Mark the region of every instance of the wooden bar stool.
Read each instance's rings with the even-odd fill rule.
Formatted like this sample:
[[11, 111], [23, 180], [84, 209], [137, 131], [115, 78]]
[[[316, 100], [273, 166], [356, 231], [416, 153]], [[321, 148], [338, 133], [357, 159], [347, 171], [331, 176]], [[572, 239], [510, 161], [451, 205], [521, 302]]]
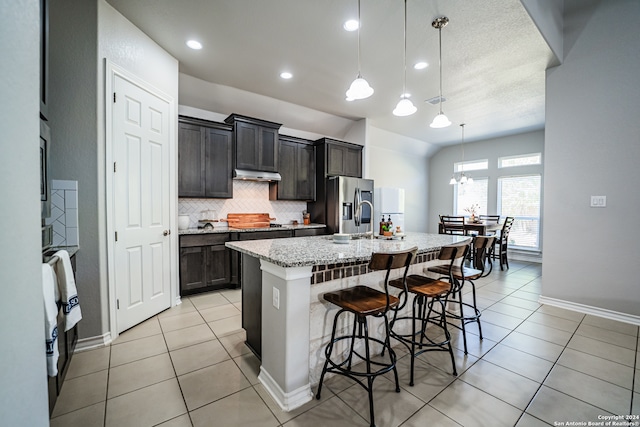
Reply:
[[[462, 263], [469, 245], [454, 245], [442, 247], [438, 256], [439, 260], [449, 261], [448, 276], [446, 281], [419, 275], [410, 275], [404, 280], [398, 279], [388, 282], [392, 286], [402, 290], [398, 299], [404, 299], [404, 303], [394, 309], [394, 316], [390, 324], [392, 337], [405, 345], [410, 352], [411, 358], [410, 385], [414, 386], [414, 366], [416, 357], [428, 351], [448, 351], [451, 358], [453, 374], [457, 376], [455, 361], [451, 341], [451, 337], [447, 326], [446, 303], [454, 282], [452, 272], [456, 262]], [[407, 301], [409, 294], [413, 294], [412, 317], [398, 317], [398, 313]], [[427, 325], [434, 325], [439, 333], [427, 335]], [[444, 331], [444, 339], [437, 341], [434, 340]], [[409, 328], [405, 325], [409, 322], [411, 323], [411, 333], [407, 332]], [[402, 334], [395, 329], [404, 325]], [[440, 305], [439, 310], [433, 310], [436, 302]]]
[[[389, 294], [389, 278], [391, 270], [404, 268], [403, 281], [414, 258], [417, 251], [415, 247], [408, 250], [385, 253], [373, 253], [368, 267], [372, 270], [386, 270], [384, 282], [384, 292], [365, 286], [359, 285], [351, 288], [323, 294], [323, 298], [341, 308], [334, 317], [331, 339], [325, 349], [326, 360], [321, 375], [316, 398], [320, 400], [324, 376], [328, 372], [342, 375], [351, 378], [368, 392], [370, 413], [370, 425], [375, 427], [373, 399], [373, 381], [378, 376], [393, 370], [396, 384], [396, 392], [400, 391], [398, 376], [396, 368], [396, 355], [390, 345], [390, 331], [387, 312], [397, 306], [399, 302], [398, 298]], [[368, 324], [367, 320], [369, 316], [380, 317], [384, 322], [385, 339], [380, 339], [369, 336]], [[352, 333], [348, 335], [336, 337], [336, 331], [339, 319], [343, 313], [351, 313], [354, 317]], [[388, 361], [373, 361], [370, 346], [371, 341], [382, 346], [382, 356], [386, 352], [388, 356]], [[333, 355], [334, 347], [339, 341], [347, 340], [349, 351]]]
[[[468, 354], [466, 331], [465, 325], [472, 322], [476, 322], [478, 326], [480, 340], [483, 339], [480, 319], [481, 313], [477, 306], [476, 299], [476, 292], [474, 280], [483, 276], [484, 272], [484, 263], [474, 261], [474, 266], [482, 268], [475, 268], [467, 267], [463, 264], [449, 268], [451, 266], [445, 264], [427, 268], [427, 271], [439, 274], [446, 278], [451, 275], [453, 279], [453, 288], [451, 293], [453, 298], [458, 300], [459, 309], [459, 313], [452, 312], [450, 310], [446, 312], [448, 318], [460, 321], [460, 326], [453, 324], [453, 326], [461, 330], [463, 334], [464, 352]], [[474, 243], [474, 259], [484, 259], [495, 239], [493, 236], [476, 236]], [[465, 283], [469, 282], [472, 288], [472, 303], [467, 303], [463, 302], [462, 297], [462, 290]]]

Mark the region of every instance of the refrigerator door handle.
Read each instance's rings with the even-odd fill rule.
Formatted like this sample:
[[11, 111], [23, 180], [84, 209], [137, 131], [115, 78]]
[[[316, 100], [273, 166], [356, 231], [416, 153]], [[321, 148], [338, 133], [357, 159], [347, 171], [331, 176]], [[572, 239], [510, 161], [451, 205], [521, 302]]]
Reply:
[[357, 188], [355, 189], [354, 198], [355, 212], [354, 217], [354, 221], [356, 226], [358, 227], [360, 226], [361, 216], [361, 204], [360, 206], [361, 199], [361, 195], [360, 190], [361, 189]]

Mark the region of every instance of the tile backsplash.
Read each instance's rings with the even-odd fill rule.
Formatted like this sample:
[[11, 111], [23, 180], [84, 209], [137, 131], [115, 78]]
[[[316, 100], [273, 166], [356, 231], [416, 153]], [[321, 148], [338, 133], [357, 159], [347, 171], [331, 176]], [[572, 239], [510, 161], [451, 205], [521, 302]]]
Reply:
[[288, 224], [294, 219], [302, 224], [302, 211], [307, 209], [307, 202], [291, 201], [269, 201], [269, 183], [249, 181], [233, 181], [233, 199], [213, 199], [179, 198], [179, 214], [188, 214], [190, 218], [189, 228], [197, 228], [201, 210], [216, 210], [218, 218], [226, 218], [228, 213], [268, 213], [276, 219], [274, 223]]
[[51, 191], [51, 216], [46, 219], [46, 224], [53, 226], [53, 246], [75, 246], [79, 245], [78, 221], [78, 182], [66, 180], [52, 180]]

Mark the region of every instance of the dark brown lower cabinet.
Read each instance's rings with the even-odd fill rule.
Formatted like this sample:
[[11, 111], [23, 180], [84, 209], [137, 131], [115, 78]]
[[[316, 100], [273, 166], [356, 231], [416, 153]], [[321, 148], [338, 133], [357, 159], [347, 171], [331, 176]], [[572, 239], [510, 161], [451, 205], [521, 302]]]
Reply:
[[259, 259], [246, 254], [242, 254], [242, 326], [246, 333], [246, 344], [259, 359], [261, 356], [261, 335], [262, 293], [262, 278]]
[[216, 234], [186, 235], [180, 236], [180, 283], [181, 295], [187, 295], [207, 291], [229, 288], [232, 284], [232, 251], [223, 244], [231, 239], [229, 233]]
[[[62, 388], [78, 339], [78, 324], [68, 331], [64, 332], [64, 321], [63, 316], [59, 313], [58, 324], [58, 345], [59, 355], [57, 364], [58, 370], [57, 376], [53, 377], [47, 377], [48, 382], [49, 402], [49, 413], [52, 414], [59, 394]], [[76, 267], [76, 258], [74, 254], [71, 258], [72, 267], [75, 273]]]

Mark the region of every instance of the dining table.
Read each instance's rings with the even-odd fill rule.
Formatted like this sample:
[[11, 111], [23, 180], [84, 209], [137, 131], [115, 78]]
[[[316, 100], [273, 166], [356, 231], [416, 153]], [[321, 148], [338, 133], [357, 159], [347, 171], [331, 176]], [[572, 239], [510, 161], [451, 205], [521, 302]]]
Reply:
[[[466, 235], [473, 234], [469, 232], [477, 233], [479, 235], [487, 235], [487, 232], [491, 232], [494, 234], [498, 231], [502, 229], [502, 224], [492, 221], [470, 221], [466, 218], [463, 226], [453, 225], [447, 226], [451, 229], [459, 229], [463, 230], [463, 234]], [[439, 223], [439, 234], [445, 234], [444, 229], [444, 225], [441, 223]]]

